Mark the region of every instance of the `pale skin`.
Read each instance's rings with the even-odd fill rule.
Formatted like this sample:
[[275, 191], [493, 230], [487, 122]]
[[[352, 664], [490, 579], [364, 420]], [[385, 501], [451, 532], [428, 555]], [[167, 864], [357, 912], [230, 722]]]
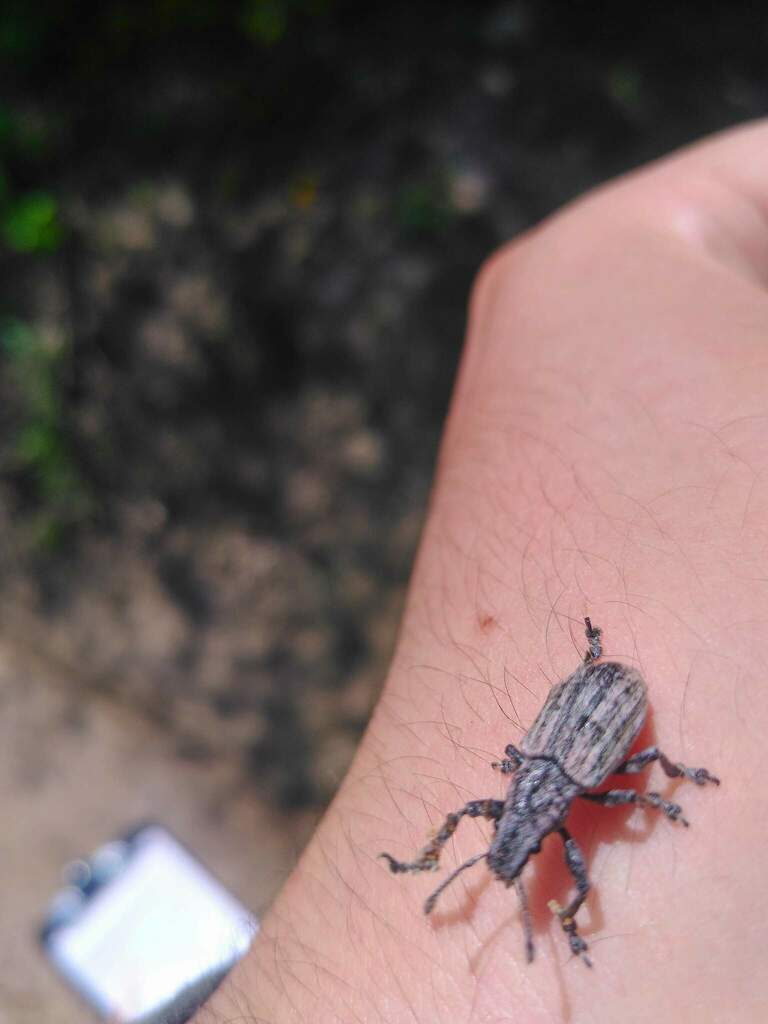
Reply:
[[[377, 709], [339, 793], [270, 912], [251, 950], [195, 1022], [461, 1024], [646, 1022], [749, 1023], [768, 1020], [768, 887], [765, 876], [768, 794], [762, 771], [768, 739], [768, 123], [761, 122], [705, 141], [590, 194], [496, 254], [482, 269], [471, 298], [466, 348], [444, 437], [430, 510], [394, 659]], [[675, 760], [706, 766], [723, 780], [719, 788], [671, 782], [656, 765], [624, 782], [613, 777], [601, 789], [630, 785], [679, 801], [692, 827], [686, 829], [650, 809], [576, 803], [567, 824], [583, 850], [593, 889], [578, 915], [595, 969], [572, 957], [547, 901], [566, 902], [575, 892], [555, 833], [525, 869], [537, 957], [527, 964], [515, 890], [499, 885], [481, 862], [455, 880], [429, 918], [422, 914], [424, 899], [452, 869], [487, 847], [492, 825], [482, 819], [464, 819], [444, 851], [439, 873], [393, 876], [378, 855], [383, 849], [410, 860], [445, 816], [474, 798], [502, 798], [510, 779], [489, 768], [532, 722], [551, 683], [573, 671], [584, 652], [583, 616], [601, 625], [606, 656], [638, 666], [648, 685], [653, 717], [632, 750], [656, 743]]]

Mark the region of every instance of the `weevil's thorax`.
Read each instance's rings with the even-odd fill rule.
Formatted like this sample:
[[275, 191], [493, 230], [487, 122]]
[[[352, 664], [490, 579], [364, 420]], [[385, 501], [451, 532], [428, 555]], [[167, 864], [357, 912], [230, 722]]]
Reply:
[[542, 839], [551, 832], [562, 826], [567, 816], [572, 801], [581, 790], [553, 760], [542, 758], [532, 758], [524, 763], [515, 775], [505, 802], [504, 813], [500, 820], [488, 854], [488, 866], [500, 878], [509, 882], [519, 874], [529, 857], [539, 851]]

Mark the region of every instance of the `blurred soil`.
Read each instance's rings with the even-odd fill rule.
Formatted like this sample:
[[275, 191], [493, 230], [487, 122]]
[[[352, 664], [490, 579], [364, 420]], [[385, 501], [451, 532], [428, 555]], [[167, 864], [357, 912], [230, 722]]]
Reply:
[[31, 992], [47, 990], [38, 966], [24, 971], [16, 939], [28, 932], [60, 865], [144, 814], [167, 819], [250, 904], [261, 906], [342, 777], [386, 673], [457, 362], [472, 277], [488, 252], [582, 190], [693, 137], [766, 111], [766, 18], [751, 8], [726, 5], [702, 24], [693, 5], [649, 5], [619, 24], [582, 5], [518, 4], [291, 4], [276, 34], [240, 17], [238, 5], [198, 5], [208, 16], [131, 15], [131, 6], [99, 4], [76, 20], [46, 6], [52, 26], [9, 90], [43, 148], [8, 158], [21, 187], [50, 187], [58, 198], [64, 240], [54, 253], [1, 257], [0, 299], [15, 339], [0, 356], [0, 670], [4, 812], [17, 824], [2, 842], [4, 871], [17, 890], [0, 933], [0, 975], [16, 979], [0, 998], [12, 1022], [76, 1020], [53, 996], [44, 1014]]
[[63, 882], [63, 867], [134, 824], [149, 820], [161, 821], [188, 842], [225, 885], [260, 915], [289, 871], [313, 824], [312, 814], [283, 816], [264, 806], [244, 784], [237, 766], [224, 757], [209, 765], [186, 764], [182, 771], [164, 732], [107, 699], [83, 696], [79, 682], [37, 655], [1, 641], [0, 650], [0, 794], [4, 823], [0, 838], [0, 858], [3, 868], [3, 913], [0, 928], [0, 1020], [5, 1024], [74, 1024], [90, 1017], [54, 974], [35, 946], [34, 931], [48, 898]]

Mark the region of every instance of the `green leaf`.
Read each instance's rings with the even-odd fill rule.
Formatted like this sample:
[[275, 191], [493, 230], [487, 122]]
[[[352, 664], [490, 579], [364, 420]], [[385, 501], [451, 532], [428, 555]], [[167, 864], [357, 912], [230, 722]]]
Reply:
[[6, 213], [2, 225], [3, 238], [8, 247], [19, 252], [55, 251], [62, 241], [63, 233], [58, 217], [58, 204], [53, 196], [45, 192], [34, 192], [22, 197], [11, 204]]

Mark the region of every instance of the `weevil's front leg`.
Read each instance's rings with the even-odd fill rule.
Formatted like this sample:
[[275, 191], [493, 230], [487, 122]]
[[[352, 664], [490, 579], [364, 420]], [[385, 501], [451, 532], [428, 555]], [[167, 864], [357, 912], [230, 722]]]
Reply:
[[598, 793], [586, 793], [578, 794], [583, 798], [598, 803], [604, 806], [620, 806], [631, 804], [659, 809], [671, 820], [681, 822], [686, 828], [690, 824], [682, 815], [682, 809], [680, 805], [665, 800], [657, 793], [653, 792], [642, 794], [630, 789], [626, 790], [617, 789]]
[[499, 768], [503, 774], [511, 774], [520, 767], [524, 760], [523, 756], [517, 748], [512, 744], [508, 744], [505, 749], [505, 759], [499, 762], [490, 763], [492, 768]]
[[414, 861], [410, 862], [400, 862], [387, 853], [380, 853], [379, 857], [386, 859], [392, 873], [415, 872], [436, 869], [442, 849], [455, 831], [462, 817], [483, 817], [490, 820], [498, 821], [502, 816], [504, 804], [501, 799], [472, 800], [460, 810], [447, 816], [443, 825]]
[[585, 624], [585, 635], [589, 644], [589, 648], [584, 656], [584, 663], [588, 664], [602, 656], [602, 650], [601, 637], [602, 631], [598, 626], [593, 627], [590, 618], [587, 616], [584, 620]]
[[698, 785], [703, 785], [710, 782], [716, 785], [720, 784], [720, 779], [712, 775], [705, 768], [689, 768], [681, 763], [673, 763], [657, 746], [651, 746], [627, 759], [615, 769], [615, 774], [635, 774], [640, 772], [650, 763], [658, 761], [666, 775], [671, 778], [684, 777]]
[[587, 966], [592, 967], [592, 963], [587, 954], [588, 945], [579, 934], [574, 918], [584, 901], [590, 888], [585, 862], [581, 851], [573, 838], [565, 828], [560, 828], [559, 833], [563, 839], [566, 863], [576, 883], [577, 895], [565, 909], [554, 900], [549, 902], [549, 907], [559, 918], [563, 929], [568, 938], [571, 951], [580, 956]]

